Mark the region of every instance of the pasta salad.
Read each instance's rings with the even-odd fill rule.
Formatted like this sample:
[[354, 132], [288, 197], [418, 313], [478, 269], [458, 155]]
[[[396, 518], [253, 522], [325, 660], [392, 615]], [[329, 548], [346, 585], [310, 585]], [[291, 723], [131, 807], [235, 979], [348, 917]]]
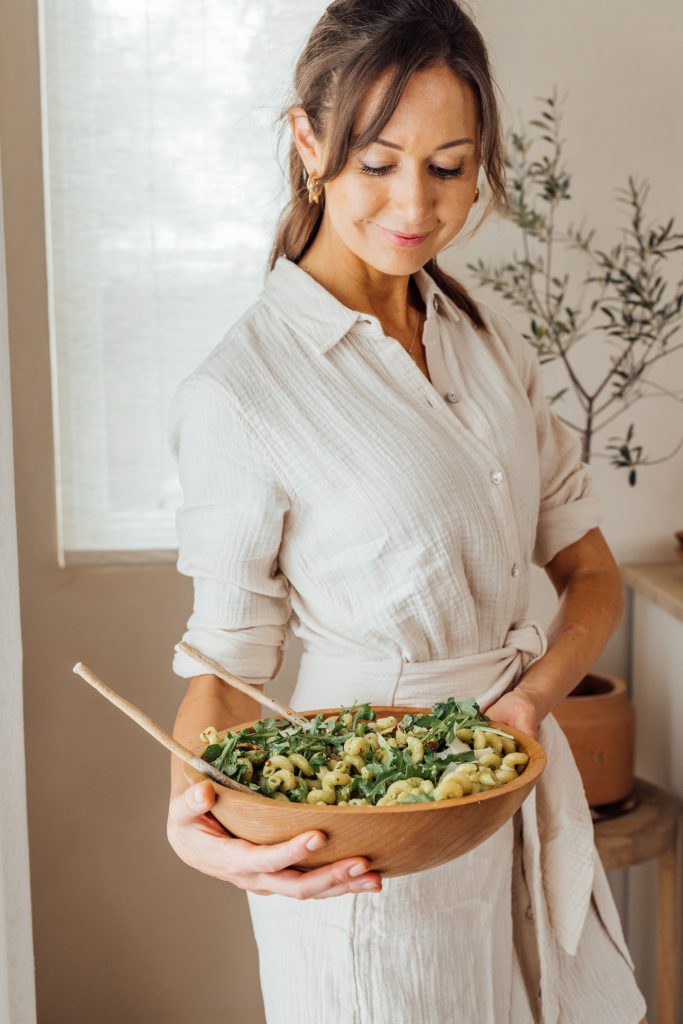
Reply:
[[276, 800], [340, 806], [374, 805], [379, 806], [437, 801], [486, 791], [513, 781], [523, 771], [529, 759], [527, 754], [518, 750], [513, 736], [493, 727], [474, 699], [458, 702], [452, 698], [432, 706], [429, 713], [379, 717], [368, 702], [340, 708], [338, 715], [312, 717], [308, 727], [290, 724], [286, 719], [265, 718], [238, 732], [207, 727], [199, 736], [207, 745], [201, 757], [217, 769], [250, 788]]

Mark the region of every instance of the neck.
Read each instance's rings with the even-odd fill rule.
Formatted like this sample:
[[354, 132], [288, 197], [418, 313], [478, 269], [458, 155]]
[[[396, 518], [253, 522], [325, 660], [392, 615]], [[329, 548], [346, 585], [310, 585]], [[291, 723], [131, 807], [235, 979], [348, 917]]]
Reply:
[[424, 312], [424, 307], [416, 285], [410, 275], [392, 275], [386, 274], [367, 264], [339, 242], [334, 243], [322, 225], [312, 244], [299, 261], [299, 265], [341, 302], [348, 307], [377, 317], [381, 322], [403, 330], [411, 330], [415, 323], [415, 308]]

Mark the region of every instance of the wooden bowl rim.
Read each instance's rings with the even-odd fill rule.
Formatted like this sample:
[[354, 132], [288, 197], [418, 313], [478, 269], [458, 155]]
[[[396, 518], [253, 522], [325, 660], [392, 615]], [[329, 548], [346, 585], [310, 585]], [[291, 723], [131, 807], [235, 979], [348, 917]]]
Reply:
[[[336, 805], [300, 803], [296, 801], [276, 801], [266, 797], [272, 805], [299, 813], [313, 809], [332, 812], [337, 816], [345, 813], [417, 812], [432, 811], [449, 807], [482, 802], [505, 793], [510, 793], [536, 780], [547, 766], [547, 756], [542, 746], [534, 738], [507, 724], [491, 720], [490, 726], [512, 733], [518, 745], [521, 740], [525, 751], [529, 756], [529, 761], [524, 771], [513, 781], [487, 791], [469, 794], [459, 798], [455, 797], [439, 801], [384, 806], [366, 805], [340, 806]], [[214, 782], [215, 790], [235, 801], [263, 803], [264, 795], [256, 793], [248, 794], [233, 790]], [[376, 712], [400, 711], [404, 714], [430, 713], [431, 708], [400, 706], [371, 705]], [[184, 762], [185, 775], [193, 784], [204, 780], [208, 777]], [[327, 716], [339, 713], [340, 708], [299, 711], [304, 717], [312, 718], [319, 714]], [[262, 720], [258, 718], [229, 727], [229, 731], [237, 732]], [[204, 746], [194, 751], [199, 757]]]

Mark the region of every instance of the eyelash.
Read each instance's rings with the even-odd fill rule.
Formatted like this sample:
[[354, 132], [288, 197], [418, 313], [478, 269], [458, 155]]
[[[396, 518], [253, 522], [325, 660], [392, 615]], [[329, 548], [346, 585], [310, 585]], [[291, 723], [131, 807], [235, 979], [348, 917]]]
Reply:
[[[462, 163], [456, 168], [452, 169], [448, 169], [433, 167], [435, 177], [445, 179], [450, 179], [458, 177], [464, 173], [464, 167]], [[361, 163], [360, 172], [372, 175], [385, 175], [390, 172], [391, 166], [374, 167]]]

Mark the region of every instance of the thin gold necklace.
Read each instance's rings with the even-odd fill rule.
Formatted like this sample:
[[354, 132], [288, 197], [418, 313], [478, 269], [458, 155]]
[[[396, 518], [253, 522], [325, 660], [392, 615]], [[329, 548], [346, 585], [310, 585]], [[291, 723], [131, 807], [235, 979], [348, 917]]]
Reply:
[[412, 350], [416, 339], [419, 325], [420, 324], [421, 316], [419, 311], [415, 311], [417, 312], [417, 319], [415, 328], [412, 340], [409, 349], [408, 347], [407, 352], [410, 356], [412, 354]]

